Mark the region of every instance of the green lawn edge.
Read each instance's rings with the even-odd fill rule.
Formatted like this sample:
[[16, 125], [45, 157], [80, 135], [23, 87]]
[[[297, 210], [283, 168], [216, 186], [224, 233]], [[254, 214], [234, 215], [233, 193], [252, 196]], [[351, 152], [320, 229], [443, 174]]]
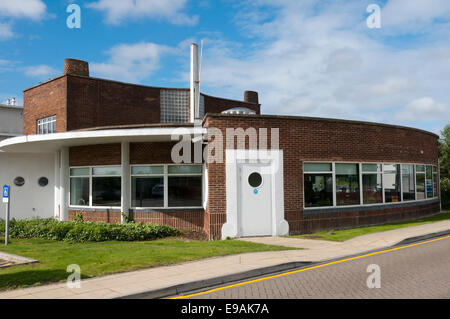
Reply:
[[0, 251], [35, 259], [40, 262], [34, 264], [20, 265], [0, 269], [0, 291], [43, 285], [58, 282], [64, 282], [70, 274], [67, 270], [67, 266], [74, 264], [81, 266], [81, 278], [90, 278], [125, 272], [198, 260], [213, 257], [225, 256], [235, 254], [255, 252], [292, 250], [296, 248], [261, 244], [237, 240], [209, 241], [199, 241], [171, 238], [149, 241], [125, 242], [114, 241], [75, 243], [42, 239], [10, 239], [10, 245], [4, 246], [4, 239], [0, 238]]
[[430, 217], [417, 219], [412, 221], [390, 223], [381, 225], [362, 227], [353, 228], [349, 229], [339, 230], [322, 231], [310, 234], [304, 234], [300, 235], [288, 236], [292, 238], [311, 239], [333, 241], [341, 242], [360, 236], [368, 234], [387, 231], [396, 229], [427, 224], [450, 219], [450, 210]]

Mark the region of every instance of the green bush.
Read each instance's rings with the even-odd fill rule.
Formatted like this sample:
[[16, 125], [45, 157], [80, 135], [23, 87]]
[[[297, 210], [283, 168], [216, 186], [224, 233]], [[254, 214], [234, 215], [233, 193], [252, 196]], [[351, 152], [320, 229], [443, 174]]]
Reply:
[[[162, 225], [134, 223], [122, 224], [112, 224], [85, 222], [79, 220], [63, 222], [51, 219], [38, 219], [16, 220], [14, 219], [10, 221], [10, 236], [13, 238], [38, 238], [79, 242], [83, 242], [92, 241], [96, 242], [112, 240], [125, 241], [135, 241], [152, 240], [177, 235], [179, 231], [171, 227]], [[5, 223], [0, 218], [0, 234], [4, 234]]]
[[442, 207], [446, 209], [450, 209], [450, 179], [448, 178], [442, 178], [441, 181], [440, 185], [441, 191], [441, 199]]

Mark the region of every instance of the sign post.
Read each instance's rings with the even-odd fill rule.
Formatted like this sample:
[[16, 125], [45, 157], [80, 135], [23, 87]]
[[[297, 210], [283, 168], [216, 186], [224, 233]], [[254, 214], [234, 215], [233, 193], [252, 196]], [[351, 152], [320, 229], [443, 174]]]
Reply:
[[10, 206], [10, 186], [8, 185], [4, 185], [2, 195], [3, 193], [3, 203], [6, 203], [6, 210], [5, 229], [5, 245], [8, 245], [9, 235], [9, 218], [10, 214], [9, 210]]

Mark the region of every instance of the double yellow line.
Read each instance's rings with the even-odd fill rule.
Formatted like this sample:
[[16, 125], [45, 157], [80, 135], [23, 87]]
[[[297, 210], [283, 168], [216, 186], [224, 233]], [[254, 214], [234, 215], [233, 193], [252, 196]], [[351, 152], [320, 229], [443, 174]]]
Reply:
[[397, 247], [371, 253], [330, 262], [296, 270], [269, 276], [247, 281], [234, 284], [226, 286], [220, 287], [197, 293], [169, 298], [170, 299], [183, 299], [211, 293], [218, 291], [249, 284], [280, 277], [292, 274], [303, 272], [309, 270], [320, 268], [348, 261], [355, 260], [375, 255], [394, 251], [406, 248], [425, 244], [445, 239], [450, 238], [450, 236], [444, 236], [446, 237], [441, 237], [430, 240], [425, 241], [407, 245]]

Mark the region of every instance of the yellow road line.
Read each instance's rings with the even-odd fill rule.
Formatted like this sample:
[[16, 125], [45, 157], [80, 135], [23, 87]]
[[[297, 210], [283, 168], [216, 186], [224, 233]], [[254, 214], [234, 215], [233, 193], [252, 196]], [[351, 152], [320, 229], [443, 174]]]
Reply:
[[394, 251], [406, 248], [425, 244], [445, 239], [450, 238], [450, 236], [445, 236], [421, 242], [398, 247], [392, 248], [386, 250], [374, 252], [366, 254], [360, 256], [352, 257], [327, 263], [309, 267], [287, 272], [269, 276], [256, 279], [216, 288], [201, 292], [188, 295], [173, 297], [168, 299], [183, 299], [197, 296], [214, 292], [235, 287], [249, 284], [266, 280], [288, 275], [319, 268], [328, 266], [344, 262], [363, 258], [375, 255]]

